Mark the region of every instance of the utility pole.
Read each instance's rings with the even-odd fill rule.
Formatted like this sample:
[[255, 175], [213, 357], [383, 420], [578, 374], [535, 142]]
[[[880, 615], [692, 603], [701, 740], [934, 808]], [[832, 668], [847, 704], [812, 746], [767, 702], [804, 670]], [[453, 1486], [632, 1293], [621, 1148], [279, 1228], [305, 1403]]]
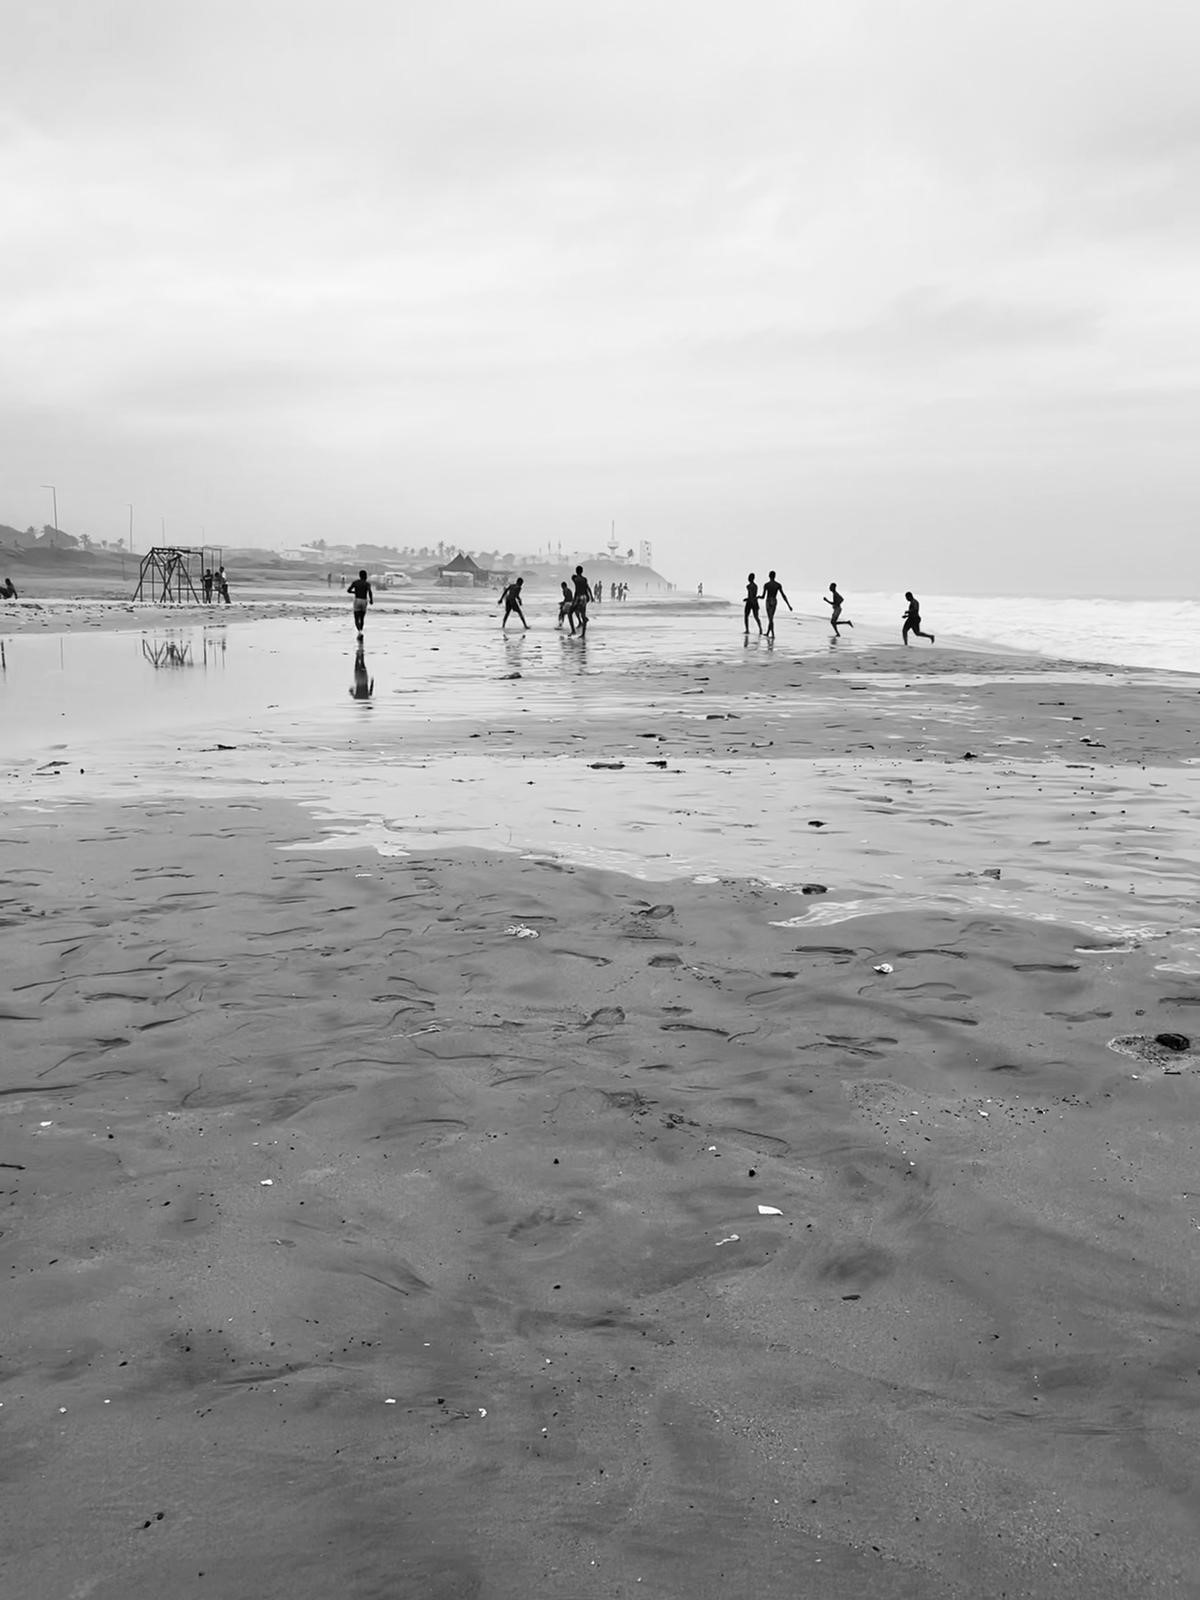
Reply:
[[53, 485], [42, 485], [42, 487], [49, 490], [52, 494], [53, 516], [53, 521], [54, 531], [58, 532], [58, 519], [57, 508], [56, 487]]

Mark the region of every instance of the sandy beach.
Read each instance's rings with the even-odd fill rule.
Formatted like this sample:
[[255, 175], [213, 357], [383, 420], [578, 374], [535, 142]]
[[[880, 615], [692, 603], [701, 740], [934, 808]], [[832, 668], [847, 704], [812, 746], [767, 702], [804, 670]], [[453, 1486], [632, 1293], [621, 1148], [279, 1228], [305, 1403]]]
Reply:
[[583, 646], [538, 615], [529, 634], [499, 635], [494, 604], [435, 611], [413, 599], [375, 609], [359, 665], [347, 616], [316, 603], [230, 618], [116, 618], [64, 605], [23, 631], [1, 615], [0, 1178], [8, 1314], [0, 1379], [7, 1498], [5, 1592], [74, 1600], [615, 1597], [813, 1596], [817, 1600], [1200, 1595], [1197, 1459], [1200, 1064], [1200, 943], [1195, 857], [1200, 679], [939, 644], [908, 649], [869, 630], [831, 646], [818, 618], [789, 619], [774, 650], [743, 639], [732, 611], [602, 606]]

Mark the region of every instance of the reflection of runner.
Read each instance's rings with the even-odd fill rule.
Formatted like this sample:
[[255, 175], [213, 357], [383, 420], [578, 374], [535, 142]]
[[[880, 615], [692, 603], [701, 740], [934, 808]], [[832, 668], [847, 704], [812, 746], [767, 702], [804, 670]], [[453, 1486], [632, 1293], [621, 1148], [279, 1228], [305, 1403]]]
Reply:
[[763, 585], [762, 594], [765, 601], [768, 621], [767, 636], [771, 638], [775, 637], [774, 618], [779, 598], [782, 598], [790, 612], [792, 608], [781, 583], [777, 582], [775, 570], [769, 572], [767, 583]]
[[583, 571], [582, 565], [577, 565], [573, 578], [574, 593], [572, 614], [578, 622], [581, 635], [586, 635], [587, 627], [587, 606], [592, 597], [592, 591]]
[[515, 582], [506, 586], [502, 591], [497, 603], [503, 603], [505, 607], [502, 623], [502, 631], [506, 626], [509, 616], [514, 612], [518, 615], [523, 625], [527, 629], [528, 625], [521, 605], [523, 578], [518, 577]]
[[369, 678], [365, 660], [365, 646], [360, 632], [358, 639], [354, 667], [354, 684], [350, 691], [351, 698], [361, 701], [369, 701], [372, 697], [374, 686], [373, 678]]
[[363, 631], [368, 604], [373, 604], [373, 592], [366, 569], [360, 569], [358, 578], [348, 585], [346, 592], [353, 596], [353, 614], [356, 631], [361, 638]]
[[759, 608], [759, 592], [754, 573], [749, 573], [744, 608], [744, 631], [748, 635], [751, 616], [755, 620], [759, 633], [763, 633]]
[[832, 581], [830, 585], [830, 595], [822, 598], [832, 607], [831, 622], [835, 635], [839, 634], [839, 626], [853, 627], [853, 622], [848, 619], [841, 621], [841, 612], [844, 602], [844, 598], [837, 590], [836, 582]]
[[909, 644], [908, 636], [911, 631], [918, 637], [927, 638], [931, 643], [935, 643], [935, 636], [931, 633], [924, 633], [921, 629], [920, 603], [911, 591], [906, 591], [905, 597], [909, 604], [903, 618], [902, 637], [904, 643]]

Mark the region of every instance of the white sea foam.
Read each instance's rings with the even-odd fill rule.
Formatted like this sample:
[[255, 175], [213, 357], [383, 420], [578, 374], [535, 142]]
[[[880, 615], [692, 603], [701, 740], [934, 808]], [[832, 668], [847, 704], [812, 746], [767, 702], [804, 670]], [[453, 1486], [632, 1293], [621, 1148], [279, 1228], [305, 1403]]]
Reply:
[[[1028, 597], [968, 597], [921, 592], [923, 627], [934, 632], [940, 643], [964, 639], [1074, 660], [1200, 673], [1200, 600], [1051, 599]], [[870, 592], [854, 596], [846, 611], [855, 621], [899, 632], [903, 596]], [[918, 642], [913, 652], [927, 648]]]

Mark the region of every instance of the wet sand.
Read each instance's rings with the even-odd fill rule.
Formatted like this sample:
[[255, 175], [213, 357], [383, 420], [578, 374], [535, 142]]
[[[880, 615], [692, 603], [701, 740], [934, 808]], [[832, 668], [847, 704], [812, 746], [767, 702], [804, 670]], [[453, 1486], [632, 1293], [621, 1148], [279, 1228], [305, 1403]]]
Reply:
[[[633, 621], [595, 625], [585, 661], [550, 633], [505, 643], [468, 618], [444, 624], [421, 663], [417, 618], [369, 632], [374, 701], [350, 701], [341, 635], [328, 634], [329, 689], [305, 678], [272, 710], [185, 675], [166, 713], [148, 663], [124, 727], [23, 722], [4, 769], [0, 868], [2, 1258], [9, 1284], [0, 1420], [6, 1435], [7, 1591], [36, 1596], [728, 1596], [1197, 1595], [1197, 1472], [1197, 1058], [1137, 1043], [1200, 1020], [1200, 941], [1194, 903], [1194, 679], [1085, 670], [958, 650], [754, 651], [667, 629], [658, 658]], [[224, 668], [245, 694], [291, 637], [275, 622]]]

